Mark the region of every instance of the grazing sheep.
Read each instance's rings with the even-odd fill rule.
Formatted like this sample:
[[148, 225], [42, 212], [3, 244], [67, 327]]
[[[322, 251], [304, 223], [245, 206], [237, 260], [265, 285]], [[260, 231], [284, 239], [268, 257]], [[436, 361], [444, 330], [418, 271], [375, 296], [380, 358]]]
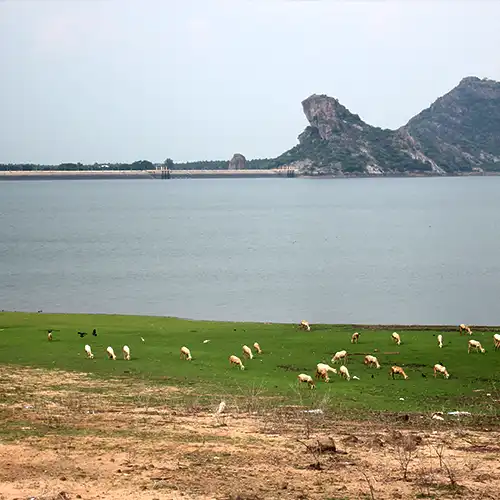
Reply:
[[180, 350], [180, 359], [184, 359], [183, 358], [191, 362], [192, 358], [189, 348], [185, 347], [187, 346], [182, 346]]
[[229, 361], [231, 366], [234, 365], [240, 366], [241, 371], [242, 370], [246, 369], [245, 368], [240, 358], [234, 355], [232, 355], [229, 357]]
[[472, 335], [472, 332], [469, 326], [464, 324], [460, 324], [459, 327], [459, 334], [462, 335], [462, 333]]
[[219, 415], [223, 413], [226, 407], [226, 403], [225, 401], [221, 401], [218, 406], [217, 411], [216, 409], [216, 414], [218, 414]]
[[472, 339], [468, 341], [468, 353], [470, 353], [472, 349], [473, 350], [478, 351], [478, 349], [481, 353], [485, 353], [485, 349], [484, 349], [479, 341], [473, 340]]
[[449, 378], [449, 374], [447, 371], [446, 367], [440, 364], [435, 364], [433, 368], [434, 374], [435, 379], [438, 373], [441, 373], [447, 379]]
[[242, 349], [243, 353], [244, 356], [250, 359], [253, 359], [253, 354], [251, 350], [247, 345], [243, 345]]
[[398, 366], [392, 366], [391, 369], [390, 373], [393, 379], [394, 379], [395, 374], [399, 374], [402, 375], [405, 380], [409, 378], [408, 377], [402, 368]]
[[499, 349], [500, 347], [500, 334], [494, 334], [493, 338], [494, 342], [495, 350]]
[[50, 330], [47, 335], [47, 337], [48, 341], [52, 341], [53, 339], [52, 333]]
[[378, 369], [381, 367], [376, 357], [371, 355], [366, 355], [364, 359], [364, 364], [368, 366], [374, 366]]
[[322, 378], [325, 382], [329, 382], [330, 378], [329, 380], [328, 372], [331, 372], [335, 374], [338, 373], [336, 369], [331, 367], [327, 364], [322, 363], [318, 363], [317, 366], [315, 376], [317, 378]]
[[346, 366], [345, 365], [341, 365], [343, 366], [340, 366], [339, 373], [340, 376], [345, 378], [348, 382], [350, 379], [350, 375], [348, 370]]
[[106, 350], [107, 354], [109, 359], [116, 360], [116, 356], [112, 347], [110, 346], [108, 346]]
[[347, 363], [348, 355], [348, 354], [346, 350], [344, 350], [336, 352], [331, 360], [332, 364], [334, 364], [338, 361], [342, 360], [343, 364]]
[[358, 332], [354, 332], [356, 333], [353, 333], [351, 339], [351, 343], [358, 343], [360, 334]]
[[260, 346], [258, 342], [255, 342], [253, 345], [253, 346], [256, 350], [258, 354], [262, 354], [262, 351]]
[[94, 358], [94, 356], [91, 350], [91, 346], [87, 344], [84, 348], [87, 356], [87, 358], [92, 359]]
[[439, 348], [442, 348], [443, 346], [443, 337], [440, 333], [437, 338]]
[[304, 320], [302, 320], [299, 326], [299, 328], [309, 331], [311, 330], [310, 326], [308, 322]]
[[126, 345], [124, 345], [122, 349], [122, 351], [124, 359], [125, 360], [129, 361], [130, 359], [130, 348]]
[[314, 389], [315, 388], [315, 384], [312, 377], [306, 374], [302, 374], [304, 373], [300, 374], [297, 376], [299, 383], [307, 383], [311, 389]]
[[401, 340], [400, 336], [397, 332], [393, 332], [392, 335], [392, 340], [396, 342], [397, 345], [399, 345], [401, 344]]

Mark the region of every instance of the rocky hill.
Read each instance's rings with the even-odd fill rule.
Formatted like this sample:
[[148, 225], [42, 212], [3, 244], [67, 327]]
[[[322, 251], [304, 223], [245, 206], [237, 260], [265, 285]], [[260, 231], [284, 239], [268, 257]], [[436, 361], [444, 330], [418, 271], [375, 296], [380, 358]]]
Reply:
[[310, 124], [299, 137], [299, 144], [274, 160], [272, 167], [289, 166], [305, 174], [352, 175], [422, 174], [433, 175], [455, 174], [486, 170], [500, 170], [500, 82], [468, 76], [456, 87], [413, 118], [404, 126], [397, 130], [380, 129], [363, 122], [358, 115], [352, 113], [334, 98], [323, 95], [312, 95], [302, 102], [303, 110]]

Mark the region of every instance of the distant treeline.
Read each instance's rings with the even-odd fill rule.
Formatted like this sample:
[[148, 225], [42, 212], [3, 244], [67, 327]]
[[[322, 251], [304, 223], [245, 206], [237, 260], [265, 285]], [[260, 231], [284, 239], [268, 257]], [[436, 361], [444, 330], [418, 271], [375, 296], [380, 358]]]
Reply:
[[[219, 170], [228, 169], [228, 160], [203, 161], [179, 163], [175, 163], [170, 158], [161, 163], [153, 163], [147, 160], [141, 160], [130, 163], [96, 163], [92, 164], [72, 163], [62, 163], [58, 165], [30, 164], [0, 164], [0, 171], [41, 171], [45, 170], [56, 171], [83, 171], [106, 170], [153, 170], [158, 167], [165, 166], [173, 170]], [[246, 169], [266, 169], [273, 168], [274, 159], [253, 159], [246, 162]]]

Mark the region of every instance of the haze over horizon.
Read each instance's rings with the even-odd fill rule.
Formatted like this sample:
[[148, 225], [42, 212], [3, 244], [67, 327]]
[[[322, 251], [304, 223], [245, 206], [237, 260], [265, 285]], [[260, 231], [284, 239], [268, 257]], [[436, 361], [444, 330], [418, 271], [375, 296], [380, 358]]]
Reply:
[[187, 0], [179, 2], [120, 0], [5, 0], [0, 2], [0, 64], [5, 70], [0, 81], [0, 163], [130, 162], [145, 159], [158, 163], [170, 156], [175, 162], [228, 159], [237, 151], [249, 158], [275, 157], [294, 146], [307, 123], [300, 102], [313, 93], [332, 95], [369, 124], [395, 130], [469, 75], [500, 80], [500, 62], [497, 53], [500, 42], [500, 2], [456, 0], [360, 1], [252, 0]]

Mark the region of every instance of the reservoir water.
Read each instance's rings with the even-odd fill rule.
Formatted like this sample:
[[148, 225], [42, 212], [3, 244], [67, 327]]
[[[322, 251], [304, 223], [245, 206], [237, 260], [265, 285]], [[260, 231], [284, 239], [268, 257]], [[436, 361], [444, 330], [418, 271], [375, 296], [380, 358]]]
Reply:
[[0, 310], [148, 314], [202, 319], [295, 322], [361, 323], [500, 324], [500, 177], [464, 177], [458, 178], [310, 179], [229, 179], [1, 181], [0, 186]]

